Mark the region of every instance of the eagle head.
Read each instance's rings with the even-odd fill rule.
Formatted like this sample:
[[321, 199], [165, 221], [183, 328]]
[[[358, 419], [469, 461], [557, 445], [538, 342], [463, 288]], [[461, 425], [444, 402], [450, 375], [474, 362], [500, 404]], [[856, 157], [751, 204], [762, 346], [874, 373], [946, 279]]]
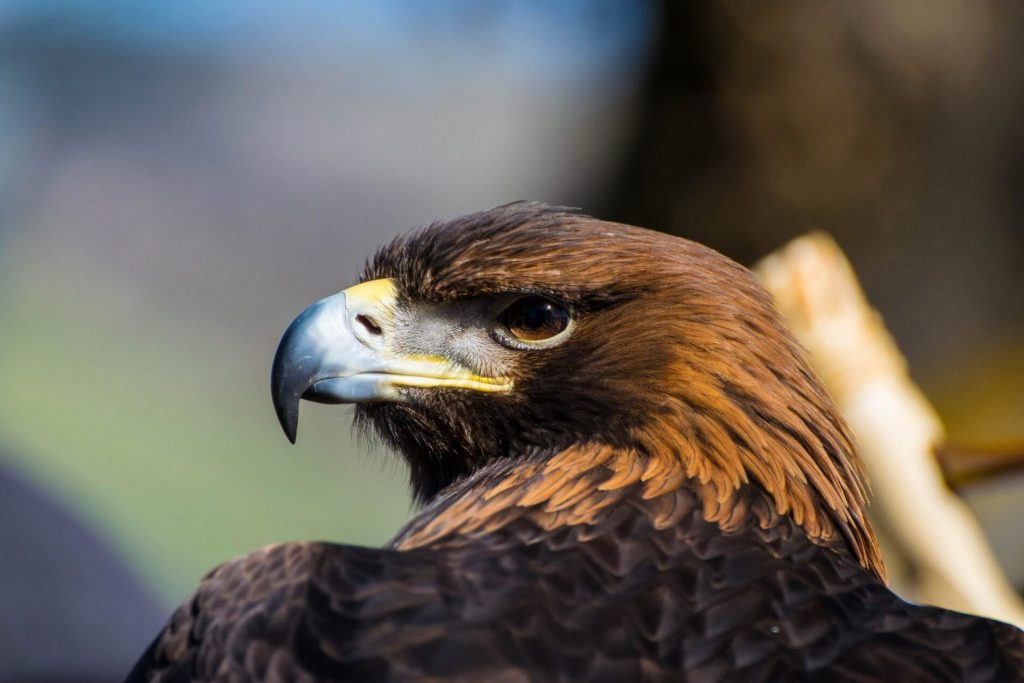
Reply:
[[388, 243], [366, 264], [359, 284], [313, 304], [294, 321], [283, 337], [271, 371], [274, 403], [285, 433], [294, 441], [300, 400], [356, 404], [356, 420], [408, 460], [414, 496], [426, 502], [451, 484], [499, 460], [548, 458], [579, 444], [607, 445], [642, 459], [670, 461], [707, 499], [725, 525], [730, 513], [721, 503], [752, 489], [767, 493], [777, 512], [791, 514], [813, 534], [841, 530], [857, 549], [875, 546], [861, 513], [865, 495], [861, 467], [844, 423], [804, 360], [765, 292], [744, 268], [710, 249], [687, 240], [639, 228], [597, 220], [565, 209], [522, 201], [429, 226]]

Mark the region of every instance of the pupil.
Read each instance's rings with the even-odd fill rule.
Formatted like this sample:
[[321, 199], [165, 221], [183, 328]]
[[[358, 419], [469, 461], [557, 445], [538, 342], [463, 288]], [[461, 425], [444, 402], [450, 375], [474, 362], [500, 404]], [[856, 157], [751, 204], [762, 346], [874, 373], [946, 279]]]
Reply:
[[553, 321], [552, 308], [550, 304], [545, 303], [527, 310], [524, 322], [526, 327], [530, 329], [538, 329]]

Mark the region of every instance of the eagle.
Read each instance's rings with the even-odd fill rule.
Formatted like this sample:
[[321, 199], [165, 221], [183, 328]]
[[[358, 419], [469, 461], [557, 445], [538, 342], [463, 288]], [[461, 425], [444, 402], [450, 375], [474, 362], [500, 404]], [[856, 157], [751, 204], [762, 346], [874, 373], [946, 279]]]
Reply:
[[569, 209], [521, 201], [427, 226], [391, 241], [366, 263], [358, 284], [314, 303], [285, 331], [271, 369], [273, 402], [287, 438], [295, 440], [300, 400], [355, 404], [355, 422], [405, 459], [419, 512], [381, 549], [305, 541], [266, 547], [214, 569], [175, 613], [129, 675], [128, 681], [853, 681], [1024, 681], [1024, 632], [997, 621], [906, 602], [887, 588], [877, 543], [866, 517], [867, 483], [850, 432], [763, 290], [745, 268], [704, 246], [666, 234], [595, 219]]

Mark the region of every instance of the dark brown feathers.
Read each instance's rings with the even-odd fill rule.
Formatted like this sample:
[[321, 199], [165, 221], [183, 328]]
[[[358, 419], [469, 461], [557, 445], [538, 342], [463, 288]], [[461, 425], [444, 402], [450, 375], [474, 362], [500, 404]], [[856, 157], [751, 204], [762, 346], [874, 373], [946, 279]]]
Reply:
[[1024, 681], [1024, 635], [1010, 625], [904, 602], [886, 588], [875, 538], [865, 518], [866, 484], [848, 430], [780, 321], [767, 295], [741, 266], [692, 242], [536, 204], [517, 203], [426, 228], [383, 247], [365, 269], [364, 279], [395, 278], [404, 315], [412, 316], [516, 293], [544, 295], [571, 309], [575, 325], [563, 344], [521, 353], [497, 350], [515, 389], [505, 394], [410, 389], [405, 403], [358, 405], [357, 419], [408, 460], [414, 493], [427, 504], [385, 548], [371, 549], [320, 543], [283, 545], [265, 549], [215, 569], [174, 616], [128, 679], [134, 681], [902, 681]]
[[[614, 464], [590, 469], [592, 488], [611, 491], [614, 503], [585, 508], [568, 498], [557, 504], [544, 493], [520, 495], [518, 505], [504, 506], [500, 526], [453, 526], [437, 534], [437, 520], [468, 521], [452, 508], [486, 490], [511, 493], [522, 483], [501, 487], [517, 466], [498, 461], [457, 485], [394, 541], [399, 548], [371, 549], [322, 544], [291, 544], [267, 548], [217, 569], [173, 618], [167, 631], [151, 650], [136, 680], [397, 681], [765, 681], [1020, 681], [1024, 640], [1015, 628], [980, 618], [904, 603], [856, 561], [843, 544], [813, 544], [789, 516], [777, 517], [765, 528], [748, 515], [727, 534], [705, 519], [701, 503], [686, 487], [645, 501], [642, 482], [622, 486]], [[560, 508], [588, 518], [584, 524], [553, 524]], [[615, 453], [590, 453], [613, 463]]]

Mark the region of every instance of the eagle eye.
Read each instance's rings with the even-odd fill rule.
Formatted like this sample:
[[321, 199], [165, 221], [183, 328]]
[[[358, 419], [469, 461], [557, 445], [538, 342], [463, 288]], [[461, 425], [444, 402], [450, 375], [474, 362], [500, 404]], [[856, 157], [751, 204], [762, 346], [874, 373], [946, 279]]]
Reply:
[[564, 306], [540, 296], [527, 296], [514, 302], [497, 318], [517, 340], [528, 343], [545, 341], [565, 331], [570, 325], [570, 314]]

